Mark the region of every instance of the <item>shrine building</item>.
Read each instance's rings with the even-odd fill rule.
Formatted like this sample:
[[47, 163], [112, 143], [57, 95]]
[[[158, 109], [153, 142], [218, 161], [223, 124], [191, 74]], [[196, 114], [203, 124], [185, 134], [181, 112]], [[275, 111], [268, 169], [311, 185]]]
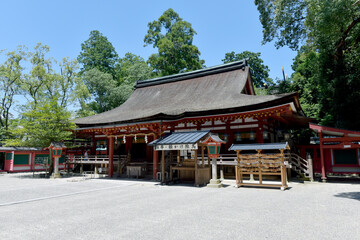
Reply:
[[[210, 131], [218, 136], [227, 143], [221, 146], [221, 154], [229, 153], [228, 149], [234, 143], [259, 143], [282, 142], [290, 139], [289, 129], [308, 127], [309, 119], [304, 114], [301, 108], [297, 93], [291, 93], [275, 95], [255, 95], [250, 69], [245, 60], [217, 66], [174, 75], [139, 81], [135, 85], [135, 89], [129, 99], [119, 107], [106, 112], [75, 120], [77, 127], [75, 131], [76, 138], [88, 139], [88, 147], [90, 155], [109, 155], [109, 176], [112, 177], [114, 172], [114, 158], [120, 156], [129, 156], [122, 166], [140, 165], [155, 178], [159, 172], [159, 153], [147, 144], [167, 134], [177, 132], [202, 131]], [[182, 156], [186, 158], [189, 153], [182, 151]]]

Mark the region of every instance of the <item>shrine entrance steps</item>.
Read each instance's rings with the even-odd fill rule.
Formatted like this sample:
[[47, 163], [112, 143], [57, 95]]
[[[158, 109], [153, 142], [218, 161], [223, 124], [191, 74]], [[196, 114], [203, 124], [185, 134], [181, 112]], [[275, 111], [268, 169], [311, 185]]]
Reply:
[[294, 153], [287, 153], [286, 155], [285, 153], [286, 161], [288, 161], [291, 166], [291, 170], [293, 171], [303, 178], [308, 179], [306, 180], [314, 181], [313, 166], [312, 160], [310, 157], [306, 159], [305, 159]]

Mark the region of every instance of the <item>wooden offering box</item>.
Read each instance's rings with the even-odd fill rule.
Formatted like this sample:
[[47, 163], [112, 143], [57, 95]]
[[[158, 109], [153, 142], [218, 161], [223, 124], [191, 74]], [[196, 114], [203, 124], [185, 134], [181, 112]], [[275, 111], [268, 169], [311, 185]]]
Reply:
[[[236, 179], [236, 183], [237, 187], [244, 186], [278, 187], [284, 190], [288, 187], [287, 184], [286, 168], [285, 155], [284, 151], [290, 149], [288, 143], [269, 143], [265, 144], [233, 144], [229, 150], [234, 150], [237, 154]], [[264, 183], [263, 176], [280, 176], [281, 182], [280, 184], [272, 184]], [[246, 183], [242, 180], [244, 175], [251, 175], [249, 174], [258, 175], [258, 182], [254, 182]], [[255, 153], [248, 153], [244, 154], [243, 151], [252, 151]], [[277, 153], [266, 153], [263, 151], [270, 151], [274, 152], [277, 151]]]

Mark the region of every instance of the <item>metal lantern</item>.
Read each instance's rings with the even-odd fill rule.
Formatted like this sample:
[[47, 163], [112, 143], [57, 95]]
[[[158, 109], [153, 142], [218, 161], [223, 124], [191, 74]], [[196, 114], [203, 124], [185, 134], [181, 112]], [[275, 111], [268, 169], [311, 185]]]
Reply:
[[60, 158], [62, 154], [62, 150], [66, 148], [65, 144], [62, 142], [52, 142], [50, 146], [48, 147], [51, 149], [53, 157], [58, 157]]
[[228, 134], [225, 133], [223, 139], [224, 137], [225, 144], [228, 140]]
[[225, 144], [226, 142], [220, 139], [218, 135], [216, 135], [210, 134], [205, 140], [200, 143], [205, 144], [207, 145], [208, 155], [209, 158], [218, 158], [220, 154], [221, 144]]
[[250, 132], [250, 140], [255, 140], [256, 134], [255, 132]]
[[52, 142], [49, 147], [55, 160], [54, 161], [54, 167], [53, 178], [60, 178], [61, 176], [59, 172], [59, 158], [61, 157], [62, 151], [62, 150], [66, 148], [65, 144], [62, 142]]
[[263, 132], [263, 139], [268, 139], [268, 134], [269, 134], [265, 129]]
[[285, 132], [284, 134], [284, 138], [285, 140], [289, 140], [290, 138], [290, 133], [289, 132]]
[[242, 139], [241, 133], [237, 133], [235, 134], [236, 140], [237, 141], [241, 141]]

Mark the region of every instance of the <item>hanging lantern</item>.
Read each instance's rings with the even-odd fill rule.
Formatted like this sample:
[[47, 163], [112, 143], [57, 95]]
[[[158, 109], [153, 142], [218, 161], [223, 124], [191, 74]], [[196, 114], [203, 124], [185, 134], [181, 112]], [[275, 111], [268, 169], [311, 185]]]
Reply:
[[148, 139], [146, 134], [145, 137], [145, 143], [148, 143]]
[[250, 132], [250, 140], [255, 140], [256, 134], [255, 132]]
[[235, 134], [236, 138], [236, 141], [241, 141], [242, 140], [241, 133], [237, 133]]
[[227, 142], [228, 140], [228, 134], [224, 134], [224, 141]]
[[60, 158], [62, 154], [62, 150], [66, 148], [65, 144], [62, 142], [52, 142], [50, 146], [49, 147], [52, 151], [52, 153], [53, 157], [57, 157]]
[[268, 139], [268, 133], [265, 129], [263, 132], [263, 139]]
[[126, 138], [124, 134], [123, 139], [124, 145], [126, 142]]
[[135, 135], [134, 140], [135, 144], [137, 140], [137, 135]]
[[220, 154], [221, 144], [225, 144], [226, 142], [222, 140], [221, 140], [217, 134], [215, 135], [210, 134], [205, 140], [200, 143], [205, 144], [206, 144], [208, 152], [208, 157], [211, 158], [218, 158]]
[[115, 137], [115, 145], [117, 145], [118, 144], [117, 137], [116, 135]]
[[284, 134], [284, 138], [285, 140], [289, 140], [290, 138], [290, 133], [289, 132], [285, 132]]

